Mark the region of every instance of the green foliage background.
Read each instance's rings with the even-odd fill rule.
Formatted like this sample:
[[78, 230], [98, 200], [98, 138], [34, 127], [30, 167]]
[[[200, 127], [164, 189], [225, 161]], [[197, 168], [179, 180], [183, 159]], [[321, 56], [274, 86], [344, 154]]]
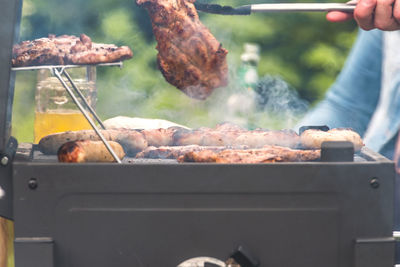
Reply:
[[[326, 22], [324, 13], [296, 13], [254, 14], [250, 16], [225, 16], [200, 13], [200, 19], [211, 31], [229, 52], [228, 59], [231, 76], [231, 84], [226, 88], [219, 88], [207, 101], [197, 101], [189, 98], [164, 80], [156, 65], [156, 43], [152, 33], [150, 20], [145, 10], [139, 7], [132, 0], [68, 0], [24, 0], [23, 13], [20, 35], [20, 40], [32, 39], [46, 36], [50, 33], [61, 35], [87, 33], [95, 42], [112, 43], [131, 46], [135, 58], [124, 62], [123, 69], [102, 67], [98, 69], [97, 81], [98, 93], [97, 111], [102, 119], [118, 115], [168, 119], [192, 127], [211, 126], [224, 120], [224, 102], [234, 86], [236, 70], [240, 63], [240, 57], [245, 42], [258, 43], [261, 48], [261, 58], [258, 68], [259, 76], [270, 75], [278, 75], [299, 92], [300, 97], [308, 101], [311, 105], [322, 98], [327, 88], [331, 85], [342, 66], [355, 37], [357, 29], [354, 22], [334, 23]], [[17, 76], [13, 116], [13, 134], [20, 141], [33, 141], [34, 94], [36, 78], [35, 72], [19, 72]], [[270, 128], [290, 127], [293, 122], [282, 123], [286, 118], [273, 118], [261, 110], [251, 114], [245, 114], [256, 126]], [[227, 0], [214, 3], [236, 6], [249, 3], [245, 1]], [[267, 1], [258, 0], [250, 3], [262, 3]]]

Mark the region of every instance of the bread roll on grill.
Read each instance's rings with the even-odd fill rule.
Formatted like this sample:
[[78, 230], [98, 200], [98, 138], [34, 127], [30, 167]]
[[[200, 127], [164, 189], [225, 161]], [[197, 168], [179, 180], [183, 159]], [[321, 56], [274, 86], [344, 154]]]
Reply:
[[364, 144], [362, 139], [359, 134], [351, 129], [347, 128], [335, 128], [337, 129], [332, 129], [328, 131], [323, 131], [316, 129], [310, 129], [303, 132], [300, 137], [302, 147], [307, 148], [313, 149], [317, 149], [321, 148], [322, 143], [328, 141], [345, 141], [352, 142], [354, 146], [355, 151], [360, 151]]

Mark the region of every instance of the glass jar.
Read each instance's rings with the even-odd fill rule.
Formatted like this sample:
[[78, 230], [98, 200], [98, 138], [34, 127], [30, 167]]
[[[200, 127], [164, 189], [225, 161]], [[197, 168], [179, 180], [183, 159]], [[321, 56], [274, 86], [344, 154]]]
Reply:
[[[58, 79], [54, 76], [52, 76], [49, 70], [40, 70], [38, 73], [38, 79], [36, 88], [35, 99], [34, 142], [38, 143], [42, 137], [54, 133], [68, 131], [74, 131], [79, 130], [90, 129], [92, 128]], [[90, 106], [94, 109], [97, 100], [96, 83], [96, 67], [89, 66], [80, 68], [67, 69], [76, 86], [81, 92]], [[72, 85], [63, 77], [69, 87], [72, 89]]]

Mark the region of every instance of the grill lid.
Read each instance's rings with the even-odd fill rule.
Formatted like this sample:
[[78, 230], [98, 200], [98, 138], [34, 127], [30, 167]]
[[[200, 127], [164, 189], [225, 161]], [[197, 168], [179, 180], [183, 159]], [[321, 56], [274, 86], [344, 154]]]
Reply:
[[9, 143], [11, 128], [11, 121], [12, 105], [14, 93], [14, 88], [15, 74], [11, 72], [11, 66], [12, 48], [14, 41], [18, 39], [19, 27], [21, 18], [22, 0], [9, 0], [7, 1], [2, 1], [2, 7], [0, 10], [0, 47], [2, 48], [0, 51], [0, 156], [6, 154], [7, 147]]

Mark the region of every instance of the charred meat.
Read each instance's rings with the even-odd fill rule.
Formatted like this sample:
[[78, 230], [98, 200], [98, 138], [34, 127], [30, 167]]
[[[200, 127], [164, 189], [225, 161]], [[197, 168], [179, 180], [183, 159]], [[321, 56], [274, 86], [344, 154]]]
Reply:
[[177, 159], [181, 156], [185, 155], [186, 153], [207, 150], [215, 152], [218, 152], [226, 149], [226, 147], [220, 146], [206, 146], [190, 145], [185, 146], [167, 146], [155, 147], [151, 146], [140, 152], [136, 156], [136, 158], [142, 158], [165, 159]]
[[[56, 154], [60, 147], [64, 144], [71, 141], [79, 141], [83, 140], [88, 141], [101, 141], [100, 137], [96, 134], [94, 130], [82, 130], [80, 131], [70, 131], [52, 134], [44, 137], [41, 139], [38, 145], [40, 151], [45, 154]], [[140, 132], [133, 130], [101, 130], [101, 132], [107, 141], [114, 141], [119, 143], [123, 148], [125, 152], [128, 156], [132, 156], [146, 148], [148, 144], [146, 140]]]
[[266, 146], [259, 149], [249, 149], [245, 150], [229, 149], [218, 152], [210, 150], [195, 151], [189, 152], [179, 158], [179, 162], [200, 162], [223, 163], [242, 163], [247, 164], [281, 162], [289, 162], [312, 161], [320, 159], [320, 150], [299, 150], [276, 146]]
[[[102, 141], [95, 141], [88, 140], [84, 141], [74, 141], [68, 142], [62, 145], [58, 151], [57, 155], [59, 162], [77, 163], [86, 162], [114, 162], [115, 160], [105, 146]], [[109, 141], [109, 144], [116, 153], [116, 154], [121, 160], [125, 155], [124, 150], [118, 142]]]
[[133, 54], [129, 47], [125, 46], [118, 47], [118, 46], [110, 44], [105, 44], [93, 43], [88, 35], [82, 34], [78, 37], [70, 35], [64, 35], [60, 36], [50, 35], [46, 38], [42, 38], [31, 41], [24, 41], [18, 44], [14, 45], [12, 63], [13, 67], [35, 66], [44, 65], [66, 65], [70, 64], [77, 65], [85, 65], [115, 62], [131, 58]]
[[174, 134], [174, 141], [173, 145], [183, 146], [196, 144], [202, 146], [240, 146], [244, 145], [250, 148], [260, 148], [266, 145], [275, 145], [289, 147], [298, 147], [300, 140], [298, 134], [291, 130], [272, 130], [258, 129], [250, 131], [231, 124], [221, 124], [214, 128], [205, 128], [205, 127], [190, 131], [186, 130], [178, 131]]
[[227, 52], [211, 33], [200, 21], [196, 10], [194, 6], [194, 0], [136, 0], [137, 4], [141, 5], [148, 10], [152, 22], [153, 32], [158, 43], [157, 47], [158, 53], [157, 59], [159, 67], [166, 80], [191, 97], [202, 100], [208, 97], [215, 88], [226, 86], [227, 82], [228, 69], [226, 59]]
[[229, 149], [248, 149], [248, 147], [246, 146], [229, 147], [223, 146], [209, 146], [189, 145], [184, 146], [164, 146], [156, 147], [150, 146], [137, 154], [135, 158], [141, 158], [164, 159], [177, 159], [182, 156], [190, 152], [196, 152], [206, 150], [214, 152], [218, 152]]

